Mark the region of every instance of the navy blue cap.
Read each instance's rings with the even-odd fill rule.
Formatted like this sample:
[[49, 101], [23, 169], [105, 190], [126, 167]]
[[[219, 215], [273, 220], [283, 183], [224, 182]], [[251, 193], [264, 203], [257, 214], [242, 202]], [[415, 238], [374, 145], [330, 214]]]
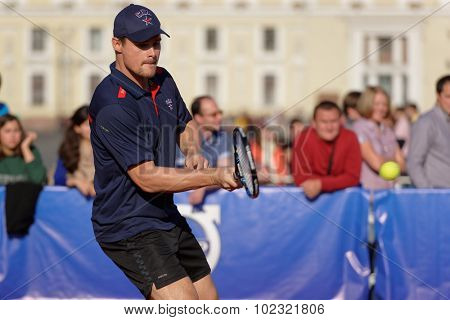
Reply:
[[131, 4], [119, 12], [115, 18], [113, 34], [116, 37], [125, 37], [136, 42], [143, 42], [151, 38], [160, 34], [164, 34], [169, 37], [169, 35], [160, 28], [160, 22], [154, 13], [148, 8], [138, 5]]

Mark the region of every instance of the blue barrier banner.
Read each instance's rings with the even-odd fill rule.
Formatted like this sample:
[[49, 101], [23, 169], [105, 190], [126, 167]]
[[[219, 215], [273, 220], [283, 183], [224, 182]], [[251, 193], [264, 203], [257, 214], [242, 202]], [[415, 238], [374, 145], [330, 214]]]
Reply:
[[[313, 202], [306, 200], [302, 192], [296, 188], [264, 188], [259, 198], [251, 201], [243, 192], [236, 193], [220, 192], [209, 196], [207, 203], [213, 206], [204, 210], [208, 215], [210, 211], [213, 220], [219, 209], [219, 219], [216, 223], [221, 241], [219, 260], [209, 261], [214, 268], [213, 277], [218, 287], [221, 298], [232, 299], [368, 299], [367, 279], [369, 272], [367, 251], [363, 242], [366, 238], [367, 204], [359, 189], [354, 189], [323, 195]], [[182, 194], [176, 198], [176, 203], [187, 203], [186, 194]], [[215, 202], [221, 204], [213, 210]], [[213, 258], [219, 256], [212, 253]]]
[[375, 293], [377, 298], [382, 299], [450, 299], [450, 190], [435, 190], [401, 189], [378, 193], [375, 197], [374, 208], [379, 252], [376, 256], [376, 280]]
[[[307, 200], [299, 188], [262, 188], [260, 197], [255, 200], [249, 199], [243, 190], [231, 193], [220, 191], [210, 194], [202, 208], [192, 208], [188, 203], [186, 193], [177, 194], [175, 198], [180, 210], [186, 217], [206, 254], [211, 266], [220, 297], [224, 299], [368, 299], [368, 277], [370, 273], [367, 250], [365, 245], [368, 204], [360, 189], [351, 189], [321, 196], [313, 202]], [[94, 237], [90, 220], [92, 201], [84, 198], [75, 190], [68, 191], [64, 188], [47, 187], [39, 198], [35, 224], [31, 227], [29, 235], [21, 239], [7, 238], [4, 221], [0, 221], [0, 299], [41, 298], [108, 298], [143, 299], [140, 294], [113, 263], [103, 254]], [[0, 192], [0, 200], [4, 209], [4, 188]], [[0, 220], [5, 218], [1, 211]]]
[[[2, 243], [1, 248], [6, 247], [7, 257], [3, 262], [6, 272], [6, 276], [0, 283], [0, 299], [37, 298], [125, 298], [129, 299], [140, 298], [140, 293], [123, 275], [119, 269], [104, 255], [96, 241], [92, 230], [91, 217], [92, 200], [87, 200], [76, 190], [67, 191], [64, 187], [51, 187], [41, 193], [36, 211], [35, 222], [30, 229], [29, 235], [23, 238], [6, 238], [6, 243]], [[0, 193], [4, 200], [4, 189]], [[3, 211], [4, 202], [1, 207]], [[4, 218], [3, 212], [0, 216]]]

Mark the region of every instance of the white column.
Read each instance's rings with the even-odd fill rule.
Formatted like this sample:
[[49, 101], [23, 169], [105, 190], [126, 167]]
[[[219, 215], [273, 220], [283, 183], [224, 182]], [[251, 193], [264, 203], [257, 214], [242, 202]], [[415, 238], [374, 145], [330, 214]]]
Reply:
[[395, 39], [391, 44], [393, 59], [392, 63], [393, 61], [394, 66], [399, 66], [403, 63], [402, 58], [402, 37]]
[[359, 90], [363, 90], [363, 76], [365, 69], [366, 61], [361, 61], [364, 57], [364, 36], [363, 32], [359, 30], [353, 31], [350, 43], [348, 44], [349, 48], [349, 65], [353, 65], [357, 64], [350, 73], [350, 79], [349, 88], [353, 88]]
[[423, 90], [432, 90], [435, 88], [423, 88], [423, 71], [422, 48], [421, 39], [422, 35], [421, 26], [418, 26], [410, 31], [407, 37], [408, 70], [409, 86], [408, 91], [410, 100], [419, 104], [421, 108], [429, 108], [430, 106], [424, 105], [423, 96]]
[[397, 107], [401, 105], [403, 101], [402, 102], [402, 97], [403, 89], [402, 91], [403, 86], [402, 75], [400, 72], [394, 72], [396, 73], [392, 73], [392, 93], [391, 102], [393, 107]]
[[378, 82], [378, 78], [376, 74], [374, 73], [376, 72], [371, 71], [369, 72], [368, 73], [368, 85], [371, 86], [377, 85], [379, 84]]
[[378, 51], [374, 52], [377, 48], [378, 49], [377, 37], [374, 35], [370, 35], [369, 42], [368, 54], [371, 54], [369, 58], [369, 63], [370, 65], [377, 64], [378, 62], [379, 57], [379, 53]]

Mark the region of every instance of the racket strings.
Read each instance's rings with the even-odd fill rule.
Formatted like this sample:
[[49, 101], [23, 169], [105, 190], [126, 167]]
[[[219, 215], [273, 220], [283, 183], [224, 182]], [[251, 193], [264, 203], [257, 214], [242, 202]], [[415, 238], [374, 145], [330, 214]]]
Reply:
[[253, 194], [254, 190], [252, 182], [252, 178], [251, 165], [248, 156], [246, 148], [243, 142], [242, 141], [241, 137], [239, 137], [237, 145], [237, 150], [239, 160], [238, 167], [240, 174], [244, 180], [244, 184], [249, 190]]

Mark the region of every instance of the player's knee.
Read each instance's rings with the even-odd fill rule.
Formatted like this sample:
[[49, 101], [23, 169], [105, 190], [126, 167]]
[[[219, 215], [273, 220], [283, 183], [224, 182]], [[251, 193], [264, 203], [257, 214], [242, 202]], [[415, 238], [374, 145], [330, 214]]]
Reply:
[[151, 294], [151, 300], [200, 300], [199, 295], [197, 291], [188, 277], [182, 279], [156, 290], [154, 283]]
[[201, 292], [199, 292], [199, 299], [202, 300], [218, 300], [219, 298], [218, 293], [215, 287], [213, 286], [211, 286]]
[[217, 290], [214, 287], [214, 289], [205, 300], [219, 300], [219, 298]]

